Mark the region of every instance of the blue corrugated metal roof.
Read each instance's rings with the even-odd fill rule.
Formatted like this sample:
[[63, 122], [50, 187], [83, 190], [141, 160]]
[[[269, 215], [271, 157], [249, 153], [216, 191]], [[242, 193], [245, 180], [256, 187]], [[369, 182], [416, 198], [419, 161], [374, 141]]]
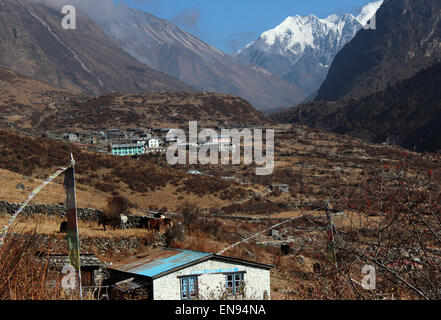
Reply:
[[113, 269], [149, 277], [154, 277], [163, 273], [171, 270], [213, 255], [212, 253], [197, 252], [188, 250], [174, 249], [157, 249], [147, 255], [139, 257], [135, 257], [126, 261], [125, 263], [110, 267]]
[[208, 256], [210, 256], [213, 254], [182, 250], [183, 251], [171, 257], [160, 260], [156, 260], [156, 261], [144, 266], [142, 271], [139, 272], [139, 274], [144, 276], [153, 277], [167, 271], [187, 264], [201, 259]]

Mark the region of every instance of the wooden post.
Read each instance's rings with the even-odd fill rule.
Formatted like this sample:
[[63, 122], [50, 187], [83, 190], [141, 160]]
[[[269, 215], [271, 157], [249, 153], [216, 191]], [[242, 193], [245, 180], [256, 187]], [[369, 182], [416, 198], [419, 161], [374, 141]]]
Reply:
[[332, 247], [332, 251], [333, 259], [337, 268], [338, 268], [337, 258], [336, 254], [335, 245], [335, 236], [334, 238], [335, 229], [330, 211], [330, 208], [329, 201], [326, 201], [326, 214], [328, 222], [328, 243], [327, 248], [328, 250], [331, 245]]

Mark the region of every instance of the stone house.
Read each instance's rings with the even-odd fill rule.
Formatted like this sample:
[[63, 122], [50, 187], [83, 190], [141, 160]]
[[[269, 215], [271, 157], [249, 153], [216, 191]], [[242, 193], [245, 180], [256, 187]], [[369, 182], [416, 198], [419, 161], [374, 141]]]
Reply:
[[[95, 255], [91, 254], [80, 254], [81, 268], [81, 280], [83, 288], [93, 289], [98, 287], [103, 279], [103, 275], [105, 274], [105, 264], [100, 261]], [[48, 271], [56, 272], [61, 275], [63, 267], [70, 264], [68, 255], [61, 253], [53, 253], [47, 254], [44, 252], [37, 252], [37, 258], [43, 263], [48, 265]]]
[[242, 299], [259, 300], [270, 299], [270, 270], [275, 266], [208, 253], [177, 249], [165, 248], [157, 248], [145, 254], [140, 254], [125, 261], [108, 267], [110, 283], [116, 292], [133, 288], [132, 294], [141, 290], [145, 298], [151, 300], [183, 300], [212, 299]]
[[78, 134], [74, 133], [65, 133], [62, 135], [62, 139], [66, 141], [71, 143], [75, 142], [79, 142], [79, 139]]

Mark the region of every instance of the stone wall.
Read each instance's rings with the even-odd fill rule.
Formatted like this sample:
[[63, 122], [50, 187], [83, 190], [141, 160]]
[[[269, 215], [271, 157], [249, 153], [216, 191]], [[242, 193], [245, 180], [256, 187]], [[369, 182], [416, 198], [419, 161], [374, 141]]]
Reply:
[[[35, 215], [46, 215], [50, 217], [58, 217], [64, 219], [66, 215], [66, 210], [65, 205], [30, 204], [29, 204], [22, 212], [21, 215], [27, 217]], [[127, 215], [128, 219], [125, 228], [129, 229], [138, 228], [147, 228], [148, 224], [148, 221], [153, 219], [152, 217], [137, 215]], [[103, 214], [102, 210], [90, 208], [78, 208], [77, 211], [79, 220], [84, 221], [98, 221], [98, 218]], [[19, 203], [11, 203], [0, 200], [0, 215], [6, 215], [4, 214], [12, 215], [20, 208], [21, 204]]]
[[[45, 215], [55, 217], [65, 218], [66, 212], [65, 205], [58, 205], [36, 204], [30, 204], [26, 207], [25, 207], [21, 214], [22, 216]], [[101, 210], [90, 208], [78, 208], [78, 219], [85, 221], [97, 221], [99, 216], [103, 213]], [[12, 215], [20, 208], [21, 204], [19, 203], [11, 203], [4, 201], [0, 201], [0, 214], [2, 215], [7, 214]]]
[[[95, 252], [103, 255], [110, 250], [112, 253], [119, 254], [119, 253], [138, 252], [141, 248], [150, 246], [154, 243], [149, 243], [148, 239], [135, 237], [119, 237], [115, 238], [82, 236], [80, 238], [80, 253], [90, 253]], [[66, 239], [63, 237], [59, 237], [48, 235], [37, 235], [38, 242], [42, 249], [45, 248], [51, 248], [52, 251], [57, 252], [66, 252], [67, 249], [66, 244]], [[158, 240], [158, 244], [162, 244], [162, 242]]]

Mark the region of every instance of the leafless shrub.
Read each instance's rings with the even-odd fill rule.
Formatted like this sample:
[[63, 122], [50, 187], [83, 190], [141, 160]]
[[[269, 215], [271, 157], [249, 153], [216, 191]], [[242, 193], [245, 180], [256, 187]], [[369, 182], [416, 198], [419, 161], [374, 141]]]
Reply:
[[190, 229], [196, 226], [197, 226], [199, 220], [201, 216], [201, 213], [198, 207], [187, 202], [185, 202], [181, 207], [179, 210], [181, 211], [183, 218], [183, 224], [185, 228]]
[[36, 256], [36, 251], [42, 249], [40, 240], [35, 232], [30, 232], [19, 234], [9, 233], [4, 244], [0, 249], [0, 300], [46, 300], [75, 299], [75, 297], [69, 297], [64, 295], [63, 290], [60, 285], [61, 281], [60, 275], [49, 272], [48, 265], [41, 262]]
[[[350, 227], [343, 230], [335, 230], [335, 239], [336, 263], [331, 262], [328, 256], [322, 249], [321, 256], [348, 286], [352, 294], [359, 298], [390, 298], [415, 299], [441, 299], [441, 195], [440, 180], [436, 178], [435, 169], [420, 170], [416, 173], [410, 170], [412, 159], [406, 156], [401, 162], [393, 166], [385, 165], [383, 170], [370, 176], [366, 181], [365, 191], [354, 201], [354, 194], [350, 197], [342, 191], [339, 198], [333, 200], [345, 203], [348, 214], [352, 217]], [[366, 291], [353, 278], [360, 278], [361, 270], [364, 265], [371, 265], [376, 268], [377, 283], [376, 290]], [[341, 296], [335, 291], [328, 288], [337, 297]], [[321, 286], [326, 282], [321, 281]]]

